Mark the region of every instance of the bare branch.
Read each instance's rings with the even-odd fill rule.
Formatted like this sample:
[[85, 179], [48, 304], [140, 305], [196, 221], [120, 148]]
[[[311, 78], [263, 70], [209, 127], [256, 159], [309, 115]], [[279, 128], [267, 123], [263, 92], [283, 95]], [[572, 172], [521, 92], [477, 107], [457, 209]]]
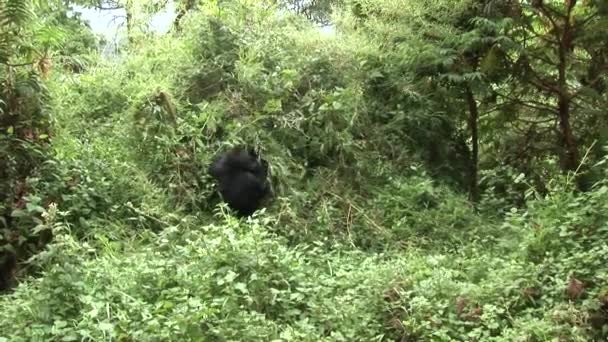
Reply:
[[525, 101], [518, 99], [509, 97], [505, 95], [498, 93], [498, 95], [512, 102], [523, 106], [529, 108], [541, 111], [549, 112], [557, 115], [558, 111], [554, 108], [546, 105], [546, 104], [541, 103], [530, 100], [529, 101]]
[[17, 67], [33, 65], [37, 62], [35, 61], [30, 61], [32, 62], [27, 62], [15, 64], [8, 63], [2, 62], [2, 64], [3, 64], [10, 67]]
[[101, 5], [97, 6], [94, 6], [95, 9], [102, 10], [116, 10], [125, 8], [123, 6], [109, 7], [105, 7]]
[[534, 71], [533, 73], [533, 77], [537, 79], [536, 81], [532, 79], [533, 80], [530, 80], [531, 83], [538, 88], [557, 95], [561, 94], [561, 92], [558, 88], [553, 85], [549, 84], [546, 83], [546, 80], [544, 80], [538, 76]]

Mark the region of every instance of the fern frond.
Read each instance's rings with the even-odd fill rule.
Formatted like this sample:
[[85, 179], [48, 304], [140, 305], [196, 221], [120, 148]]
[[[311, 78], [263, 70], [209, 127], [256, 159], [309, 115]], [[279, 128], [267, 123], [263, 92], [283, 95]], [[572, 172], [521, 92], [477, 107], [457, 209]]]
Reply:
[[31, 20], [35, 17], [32, 6], [31, 0], [0, 0], [0, 26], [8, 26], [12, 25], [17, 26], [22, 26], [26, 23]]
[[8, 35], [4, 35], [4, 37], [0, 37], [0, 63], [7, 63], [9, 60], [12, 54], [11, 43], [9, 39], [8, 40]]
[[43, 88], [43, 84], [38, 74], [32, 71], [28, 70], [19, 70], [17, 73], [17, 78], [15, 84], [15, 89], [19, 89], [19, 92], [29, 94], [41, 92]]
[[36, 45], [48, 48], [58, 49], [62, 47], [65, 39], [66, 38], [66, 34], [64, 30], [57, 26], [45, 25], [34, 32], [33, 39]]

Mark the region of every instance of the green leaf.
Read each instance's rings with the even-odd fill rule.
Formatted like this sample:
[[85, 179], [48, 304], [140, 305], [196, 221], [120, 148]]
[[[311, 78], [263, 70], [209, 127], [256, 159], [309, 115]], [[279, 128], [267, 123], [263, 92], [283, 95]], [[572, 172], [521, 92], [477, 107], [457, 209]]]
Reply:
[[102, 322], [98, 324], [100, 330], [107, 331], [112, 331], [114, 328], [114, 324], [105, 322]]
[[58, 320], [54, 322], [54, 327], [60, 329], [65, 327], [69, 324], [65, 321], [61, 320]]
[[32, 212], [42, 213], [45, 211], [44, 208], [36, 204], [32, 203], [27, 203], [26, 206], [27, 211]]
[[42, 224], [37, 225], [32, 231], [35, 234], [37, 234], [43, 231], [51, 229], [46, 225]]
[[246, 285], [243, 283], [239, 282], [234, 284], [235, 289], [244, 294], [248, 294], [249, 292]]
[[372, 79], [379, 78], [385, 77], [384, 76], [381, 71], [375, 70], [371, 72], [368, 77]]
[[21, 209], [16, 209], [11, 212], [11, 216], [16, 218], [20, 218], [28, 216], [28, 213], [25, 211]]

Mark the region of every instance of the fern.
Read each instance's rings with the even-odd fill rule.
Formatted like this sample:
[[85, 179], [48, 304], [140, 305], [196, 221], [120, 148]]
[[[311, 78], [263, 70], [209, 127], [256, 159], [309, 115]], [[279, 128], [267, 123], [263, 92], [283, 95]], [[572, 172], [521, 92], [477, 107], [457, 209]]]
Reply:
[[0, 26], [4, 27], [8, 27], [13, 26], [20, 27], [27, 23], [35, 17], [35, 15], [32, 8], [32, 4], [30, 0], [0, 0]]
[[41, 27], [34, 32], [33, 41], [35, 45], [40, 46], [46, 48], [58, 49], [62, 47], [66, 36], [66, 32], [62, 28], [48, 24]]
[[17, 89], [22, 93], [26, 94], [38, 93], [43, 90], [43, 85], [37, 73], [27, 70], [21, 69], [17, 71], [17, 79], [15, 83], [15, 89]]
[[[4, 39], [0, 38], [0, 63], [6, 63], [8, 62], [10, 58], [12, 53], [11, 49], [11, 45], [8, 39]], [[2, 38], [6, 38], [8, 37], [4, 37]]]

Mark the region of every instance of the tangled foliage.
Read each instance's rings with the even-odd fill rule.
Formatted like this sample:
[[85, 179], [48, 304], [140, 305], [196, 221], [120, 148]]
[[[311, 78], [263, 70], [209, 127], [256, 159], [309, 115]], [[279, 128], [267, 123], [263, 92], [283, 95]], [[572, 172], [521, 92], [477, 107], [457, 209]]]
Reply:
[[[11, 232], [19, 231], [20, 241], [36, 244], [44, 233], [54, 238], [32, 258], [18, 262], [26, 271], [18, 274], [19, 286], [0, 298], [0, 341], [61, 340], [244, 340], [353, 341], [398, 340], [479, 341], [600, 340], [608, 337], [607, 185], [600, 181], [584, 193], [572, 190], [572, 178], [556, 176], [547, 165], [543, 191], [530, 190], [528, 179], [507, 167], [482, 173], [486, 194], [475, 208], [462, 192], [462, 165], [470, 162], [458, 119], [450, 116], [450, 110], [461, 105], [454, 93], [442, 88], [428, 97], [420, 83], [410, 86], [412, 66], [395, 51], [377, 47], [399, 37], [388, 35], [382, 39], [347, 31], [326, 35], [297, 17], [272, 11], [259, 1], [234, 1], [219, 8], [208, 4], [182, 18], [179, 33], [141, 40], [137, 54], [125, 55], [120, 62], [106, 61], [91, 65], [81, 73], [51, 73], [46, 84], [51, 97], [46, 101], [29, 87], [24, 107], [6, 107], [10, 97], [2, 97], [1, 107], [35, 119], [41, 113], [53, 113], [53, 126], [41, 119], [33, 140], [2, 125], [2, 139], [10, 182], [1, 184], [11, 196], [20, 193], [20, 206], [3, 197], [3, 214], [11, 212]], [[238, 144], [255, 145], [268, 161], [275, 200], [271, 205], [247, 218], [232, 217], [209, 199], [213, 184], [206, 170], [217, 152]], [[25, 180], [27, 192], [21, 193], [14, 179]], [[53, 133], [51, 147], [42, 142], [47, 133]], [[508, 205], [514, 198], [522, 202], [518, 210]], [[602, 161], [594, 170], [603, 179]], [[386, 7], [387, 16], [403, 9]]]
[[48, 141], [50, 137], [50, 122], [46, 106], [48, 94], [40, 79], [40, 75], [47, 73], [48, 61], [44, 56], [38, 56], [32, 63], [18, 64], [14, 62], [34, 51], [32, 46], [25, 47], [25, 37], [32, 32], [26, 28], [34, 17], [30, 1], [0, 2], [0, 69], [0, 256], [3, 265], [0, 270], [0, 277], [7, 278], [7, 274], [13, 274], [15, 265], [5, 267], [7, 259], [21, 258], [36, 250], [48, 240], [48, 236], [40, 236], [35, 228], [40, 219], [44, 198], [34, 194], [28, 178], [38, 176], [39, 166], [48, 159]]
[[[605, 338], [606, 334], [602, 327], [608, 319], [605, 284], [608, 279], [605, 239], [608, 234], [604, 212], [608, 191], [603, 184], [582, 197], [562, 190], [549, 199], [536, 201], [528, 212], [513, 212], [503, 227], [509, 234], [492, 250], [486, 248], [487, 241], [463, 244], [457, 252], [429, 252], [412, 247], [395, 255], [375, 255], [339, 248], [331, 252], [304, 244], [289, 248], [283, 239], [268, 232], [276, 222], [269, 220], [237, 221], [230, 216], [217, 224], [205, 225], [193, 217], [185, 217], [179, 225], [169, 227], [143, 244], [93, 246], [76, 240], [62, 225], [47, 218], [46, 225], [55, 230], [55, 243], [37, 259], [45, 270], [43, 279], [29, 281], [0, 301], [7, 309], [0, 314], [0, 329], [8, 340], [63, 337], [96, 339], [103, 337], [147, 339], [178, 338], [186, 340], [213, 339], [236, 339], [369, 340], [382, 336], [394, 338], [458, 340], [472, 338], [495, 341], [508, 341], [522, 336], [528, 339], [563, 338], [574, 341]], [[100, 242], [110, 237], [98, 230]]]

